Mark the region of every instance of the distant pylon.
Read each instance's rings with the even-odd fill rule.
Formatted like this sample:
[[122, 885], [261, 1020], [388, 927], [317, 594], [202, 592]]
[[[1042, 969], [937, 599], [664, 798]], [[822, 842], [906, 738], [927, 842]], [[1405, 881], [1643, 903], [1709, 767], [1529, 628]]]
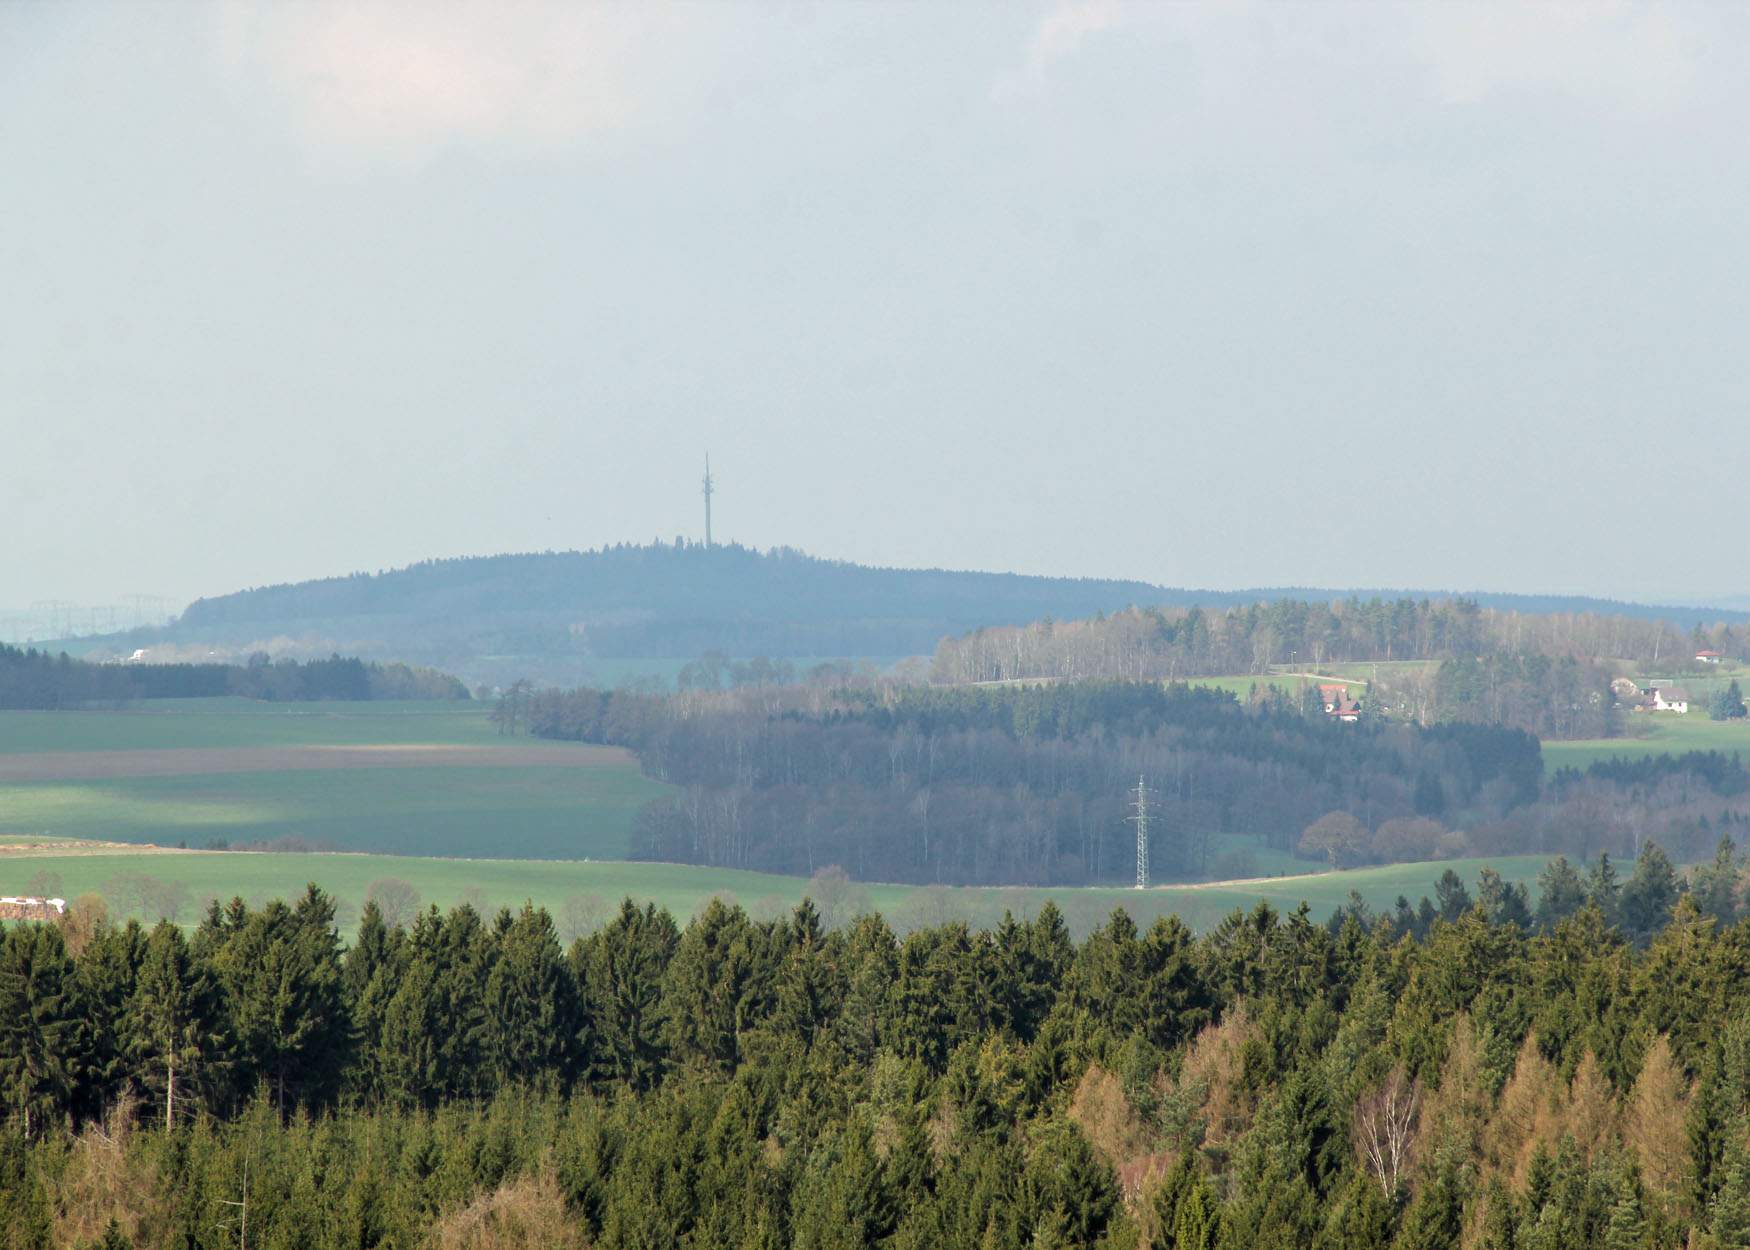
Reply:
[[1133, 801], [1133, 815], [1130, 819], [1136, 824], [1136, 874], [1135, 889], [1145, 889], [1148, 885], [1149, 846], [1147, 791], [1144, 779], [1140, 774]]
[[711, 499], [714, 492], [714, 481], [710, 471], [708, 452], [705, 458], [705, 471], [702, 483], [702, 491], [705, 508], [705, 544], [708, 550], [712, 545], [711, 506]]

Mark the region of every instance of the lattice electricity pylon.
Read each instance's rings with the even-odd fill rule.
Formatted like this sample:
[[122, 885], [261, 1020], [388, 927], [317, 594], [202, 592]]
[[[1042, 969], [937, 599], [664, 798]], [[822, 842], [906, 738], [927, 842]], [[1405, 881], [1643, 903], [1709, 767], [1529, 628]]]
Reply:
[[1146, 781], [1140, 774], [1132, 804], [1133, 814], [1129, 819], [1136, 827], [1136, 874], [1135, 889], [1145, 889], [1148, 885], [1149, 849], [1148, 809]]

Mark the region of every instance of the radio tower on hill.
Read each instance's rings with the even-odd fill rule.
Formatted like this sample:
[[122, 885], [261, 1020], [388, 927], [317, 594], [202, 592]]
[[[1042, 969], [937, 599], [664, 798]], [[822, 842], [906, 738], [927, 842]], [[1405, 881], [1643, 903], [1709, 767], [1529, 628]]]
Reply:
[[1133, 815], [1130, 819], [1136, 825], [1136, 874], [1135, 889], [1145, 889], [1148, 885], [1149, 848], [1147, 791], [1144, 779], [1140, 774], [1133, 801]]
[[709, 468], [708, 452], [705, 459], [705, 472], [702, 481], [702, 491], [705, 508], [705, 544], [708, 550], [712, 545], [711, 514], [711, 499], [714, 492], [714, 481]]

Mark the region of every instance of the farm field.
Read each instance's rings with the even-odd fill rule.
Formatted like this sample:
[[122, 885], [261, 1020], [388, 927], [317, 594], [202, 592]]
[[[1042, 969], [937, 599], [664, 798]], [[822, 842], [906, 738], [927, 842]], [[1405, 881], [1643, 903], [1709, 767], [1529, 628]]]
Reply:
[[[185, 886], [186, 906], [176, 919], [192, 924], [207, 898], [240, 896], [253, 901], [297, 895], [312, 881], [341, 900], [343, 920], [353, 920], [373, 881], [391, 877], [411, 885], [425, 903], [447, 907], [465, 898], [489, 910], [530, 901], [561, 917], [568, 911], [602, 919], [624, 897], [654, 902], [684, 920], [714, 895], [729, 895], [756, 915], [775, 915], [795, 905], [810, 888], [802, 878], [682, 865], [648, 863], [463, 859], [376, 855], [166, 851], [71, 843], [36, 847], [15, 841], [0, 845], [0, 893], [23, 892], [37, 873], [54, 873], [64, 897], [103, 893], [118, 913], [140, 914], [133, 896], [140, 875]], [[837, 906], [842, 914], [871, 905], [902, 929], [954, 920], [990, 926], [1007, 910], [1028, 915], [1051, 898], [1079, 935], [1102, 922], [1115, 906], [1124, 906], [1143, 927], [1161, 915], [1176, 914], [1195, 929], [1208, 928], [1236, 908], [1250, 908], [1261, 898], [1286, 911], [1305, 901], [1322, 920], [1356, 891], [1374, 908], [1389, 909], [1401, 893], [1415, 901], [1433, 893], [1436, 880], [1449, 866], [1473, 886], [1480, 868], [1490, 864], [1506, 879], [1534, 884], [1544, 857], [1528, 856], [1410, 864], [1216, 885], [1170, 886], [1141, 891], [1118, 888], [956, 888], [855, 884]]]
[[1612, 758], [1638, 758], [1651, 754], [1679, 754], [1690, 751], [1739, 752], [1750, 758], [1750, 721], [1711, 721], [1703, 711], [1694, 710], [1684, 715], [1650, 713], [1634, 716], [1628, 720], [1632, 727], [1645, 723], [1646, 736], [1590, 740], [1546, 741], [1542, 748], [1546, 773], [1563, 767], [1585, 768], [1595, 761]]
[[145, 700], [121, 709], [60, 712], [0, 710], [0, 754], [45, 752], [258, 746], [327, 746], [396, 743], [504, 745], [521, 741], [497, 734], [484, 704], [436, 702], [270, 703], [230, 697], [209, 699]]
[[400, 854], [572, 858], [624, 857], [636, 811], [665, 788], [645, 778], [625, 751], [498, 736], [483, 704], [265, 704], [225, 699], [150, 703], [115, 711], [0, 713], [0, 834], [194, 846], [298, 838], [307, 846]]

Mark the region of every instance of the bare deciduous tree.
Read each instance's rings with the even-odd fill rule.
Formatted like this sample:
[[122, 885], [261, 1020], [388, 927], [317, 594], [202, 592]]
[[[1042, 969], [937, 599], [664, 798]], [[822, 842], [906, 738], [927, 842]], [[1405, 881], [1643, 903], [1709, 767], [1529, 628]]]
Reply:
[[1421, 1102], [1420, 1082], [1408, 1079], [1402, 1066], [1392, 1070], [1378, 1086], [1361, 1097], [1355, 1111], [1354, 1139], [1362, 1163], [1379, 1182], [1388, 1198], [1396, 1193], [1412, 1163]]
[[387, 877], [373, 880], [367, 888], [367, 901], [376, 903], [385, 925], [394, 928], [411, 925], [418, 913], [421, 901], [420, 896], [416, 889], [400, 878]]

